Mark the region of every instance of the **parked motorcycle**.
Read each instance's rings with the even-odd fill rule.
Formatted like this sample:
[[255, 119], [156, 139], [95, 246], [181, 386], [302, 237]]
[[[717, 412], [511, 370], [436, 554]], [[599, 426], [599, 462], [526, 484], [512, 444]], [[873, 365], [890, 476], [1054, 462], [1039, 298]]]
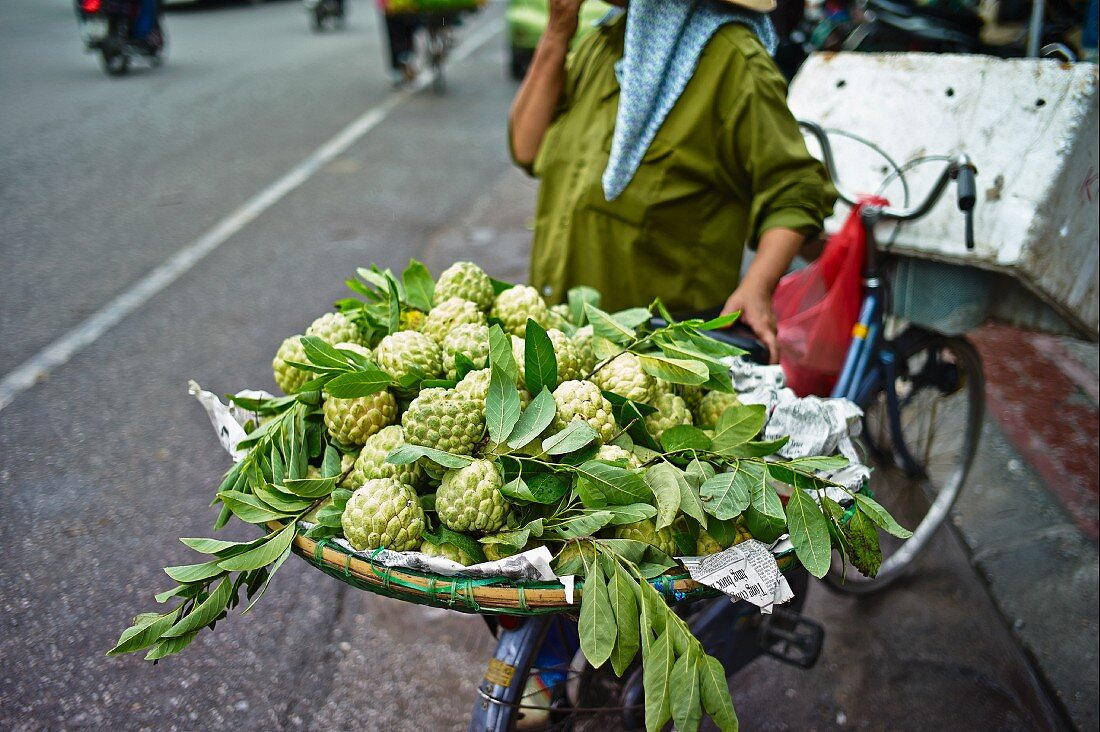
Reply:
[[330, 24], [336, 27], [342, 27], [345, 21], [345, 15], [346, 11], [345, 0], [303, 0], [303, 4], [310, 17], [311, 28], [315, 31], [321, 32]]
[[159, 21], [159, 7], [152, 31], [144, 38], [137, 38], [132, 33], [139, 14], [139, 3], [129, 0], [76, 0], [76, 11], [86, 52], [100, 54], [103, 68], [108, 75], [119, 76], [128, 72], [132, 57], [142, 57], [148, 59], [151, 65], [160, 65], [165, 47], [165, 37]]

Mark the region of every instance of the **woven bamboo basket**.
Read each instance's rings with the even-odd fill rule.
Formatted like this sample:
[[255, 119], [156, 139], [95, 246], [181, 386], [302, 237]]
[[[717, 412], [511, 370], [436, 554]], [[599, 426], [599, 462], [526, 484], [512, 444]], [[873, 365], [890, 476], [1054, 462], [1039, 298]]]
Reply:
[[[401, 568], [386, 567], [353, 554], [341, 546], [328, 540], [317, 541], [305, 537], [299, 531], [293, 541], [293, 551], [312, 565], [329, 575], [359, 589], [414, 603], [480, 614], [533, 615], [579, 612], [583, 583], [577, 581], [573, 604], [567, 603], [564, 588], [559, 582], [518, 582], [509, 578], [473, 578], [451, 577]], [[650, 580], [651, 584], [672, 604], [718, 596], [721, 592], [693, 581], [682, 567]], [[796, 562], [792, 551], [776, 557], [782, 571], [788, 571]]]

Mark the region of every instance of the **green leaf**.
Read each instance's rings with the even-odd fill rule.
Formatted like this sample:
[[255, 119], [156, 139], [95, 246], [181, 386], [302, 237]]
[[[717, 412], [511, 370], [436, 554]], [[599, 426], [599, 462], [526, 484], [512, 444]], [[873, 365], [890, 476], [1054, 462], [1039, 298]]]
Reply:
[[607, 510], [611, 511], [614, 515], [609, 525], [622, 525], [632, 523], [646, 519], [653, 518], [657, 513], [657, 509], [653, 506], [647, 503], [635, 503], [633, 504], [618, 506], [608, 506]]
[[272, 564], [291, 544], [295, 534], [295, 527], [294, 523], [288, 523], [286, 527], [264, 543], [246, 552], [221, 561], [218, 565], [223, 569], [229, 571], [243, 571], [255, 569]]
[[647, 502], [654, 496], [643, 476], [625, 468], [594, 460], [590, 460], [577, 468], [577, 472], [602, 495], [607, 505], [628, 505], [641, 502]]
[[389, 333], [394, 333], [400, 331], [400, 318], [402, 297], [399, 288], [399, 284], [388, 269], [385, 274], [390, 295], [388, 302], [388, 306], [387, 313], [388, 317], [387, 324], [387, 329]]
[[423, 537], [431, 543], [437, 546], [444, 544], [451, 544], [472, 558], [478, 563], [485, 561], [484, 551], [480, 543], [471, 537], [454, 531], [444, 526], [440, 525], [430, 532], [423, 532]]
[[815, 456], [796, 458], [788, 461], [789, 464], [803, 470], [811, 471], [818, 470], [828, 472], [839, 470], [847, 466], [849, 462], [847, 458], [838, 455], [829, 457], [825, 456]]
[[297, 513], [306, 509], [313, 503], [313, 499], [307, 498], [300, 498], [265, 484], [265, 485], [253, 487], [253, 495], [260, 499], [263, 503], [275, 510], [288, 514]]
[[739, 725], [730, 694], [723, 665], [717, 658], [703, 654], [699, 662], [698, 669], [703, 708], [722, 732], [737, 732]]
[[167, 656], [180, 652], [190, 644], [198, 634], [197, 630], [187, 634], [177, 637], [163, 638], [144, 658], [148, 661], [156, 661]]
[[820, 489], [837, 484], [825, 479], [814, 475], [789, 463], [775, 462], [767, 462], [767, 471], [774, 480], [795, 487], [806, 489]]
[[584, 584], [578, 628], [581, 648], [590, 664], [595, 668], [599, 668], [610, 657], [616, 642], [617, 630], [605, 580], [599, 562], [593, 562], [588, 568], [588, 575]]
[[473, 462], [473, 457], [458, 455], [435, 449], [406, 443], [399, 446], [387, 455], [386, 462], [398, 465], [404, 465], [413, 463], [423, 457], [445, 468], [457, 469], [468, 466]]
[[316, 499], [329, 495], [335, 488], [337, 477], [313, 479], [302, 478], [291, 480], [285, 480], [281, 487], [290, 493], [303, 498]]
[[267, 570], [266, 577], [254, 596], [250, 596], [250, 601], [248, 606], [241, 612], [246, 615], [258, 602], [262, 597], [274, 575], [290, 555], [292, 551], [292, 547], [288, 547], [285, 551]]
[[689, 425], [678, 425], [667, 429], [661, 436], [660, 441], [666, 452], [673, 452], [681, 450], [699, 450], [708, 451], [712, 449], [712, 440], [702, 429]]
[[704, 331], [725, 329], [730, 327], [739, 320], [741, 313], [737, 312], [726, 315], [723, 315], [706, 321], [698, 326], [698, 329]]
[[333, 379], [324, 386], [329, 397], [340, 399], [352, 399], [364, 397], [380, 392], [391, 386], [392, 380], [387, 374], [379, 369], [371, 369], [364, 371], [356, 371], [344, 374]]
[[412, 259], [403, 273], [402, 278], [406, 295], [407, 303], [412, 307], [425, 312], [429, 311], [433, 307], [434, 289], [435, 283], [428, 269], [419, 261]]
[[606, 312], [586, 302], [584, 307], [586, 316], [592, 327], [595, 335], [609, 340], [622, 346], [636, 339], [634, 330], [623, 325]]
[[563, 521], [550, 529], [557, 537], [564, 539], [572, 539], [591, 536], [610, 523], [614, 516], [612, 512], [604, 510], [599, 510], [579, 515]]
[[350, 368], [345, 357], [331, 345], [320, 338], [315, 336], [302, 336], [301, 342], [306, 356], [310, 363], [318, 367], [343, 372], [349, 371]]
[[476, 364], [464, 353], [456, 352], [454, 353], [456, 372], [456, 376], [455, 383], [461, 380], [472, 371], [478, 370], [483, 367]]
[[614, 320], [623, 326], [632, 330], [635, 330], [642, 325], [648, 323], [651, 317], [650, 309], [641, 307], [635, 307], [617, 311], [611, 315]]
[[587, 286], [578, 286], [570, 289], [567, 294], [571, 320], [578, 327], [585, 325], [587, 318], [585, 307], [586, 303], [598, 308], [600, 304], [601, 298], [599, 291]]
[[616, 560], [611, 560], [608, 574], [607, 593], [612, 612], [617, 633], [615, 644], [610, 656], [612, 667], [617, 676], [622, 677], [625, 671], [630, 665], [640, 649], [639, 612], [636, 596], [638, 589], [636, 581], [629, 577]]
[[706, 365], [697, 361], [670, 358], [653, 354], [638, 355], [641, 367], [650, 375], [672, 383], [690, 385], [699, 385], [704, 383], [710, 378], [710, 372]]
[[489, 386], [485, 404], [486, 422], [490, 437], [493, 442], [499, 444], [504, 442], [512, 431], [520, 418], [521, 408], [521, 399], [514, 380], [509, 378], [504, 371], [497, 367], [492, 367]]
[[556, 415], [557, 406], [552, 394], [548, 389], [543, 388], [523, 412], [508, 438], [507, 442], [508, 446], [514, 449], [520, 449], [534, 440], [548, 428]]
[[711, 464], [696, 458], [689, 463], [688, 467], [684, 471], [689, 482], [697, 491], [705, 481], [713, 477], [716, 473], [716, 468]]
[[192, 598], [198, 595], [202, 591], [203, 586], [199, 584], [191, 584], [189, 585], [179, 585], [167, 591], [155, 595], [154, 598], [158, 603], [163, 603], [175, 597]]
[[480, 543], [488, 545], [498, 545], [508, 547], [518, 552], [524, 548], [529, 540], [531, 533], [529, 529], [522, 528], [517, 530], [511, 531], [501, 532], [497, 534], [486, 536], [479, 539]]
[[325, 451], [321, 469], [321, 474], [323, 478], [338, 477], [342, 474], [342, 460], [340, 451], [331, 445], [327, 445]]
[[529, 503], [536, 503], [546, 505], [554, 503], [561, 499], [569, 490], [570, 484], [567, 477], [551, 473], [537, 473], [530, 476], [525, 480], [519, 477], [505, 484], [501, 489], [501, 493], [511, 499]]
[[912, 537], [912, 532], [900, 526], [894, 518], [878, 503], [871, 498], [856, 492], [853, 496], [860, 509], [864, 513], [876, 524], [888, 533], [903, 540]]
[[750, 504], [744, 513], [751, 533], [760, 540], [770, 542], [783, 533], [786, 527], [786, 516], [781, 502], [775, 491], [767, 482], [768, 469], [764, 463], [748, 460], [742, 460], [739, 465], [744, 475], [750, 494]]
[[738, 405], [727, 408], [719, 419], [714, 432], [713, 441], [714, 449], [720, 452], [740, 445], [747, 442], [756, 436], [763, 428], [767, 417], [764, 405]]
[[844, 510], [838, 503], [824, 494], [822, 500], [828, 522], [829, 531], [833, 546], [841, 555], [842, 562], [846, 562], [847, 558], [852, 554], [852, 549], [845, 531], [844, 522]]
[[845, 526], [845, 531], [851, 550], [850, 560], [853, 566], [866, 576], [872, 578], [876, 576], [882, 561], [882, 557], [877, 530], [869, 517], [861, 509], [854, 512]]
[[[651, 732], [659, 731], [672, 716], [670, 701], [670, 679], [675, 661], [671, 636], [665, 628], [647, 648], [643, 647], [643, 678], [645, 709], [645, 728]], [[661, 611], [667, 613], [667, 607]]]
[[163, 638], [171, 638], [183, 636], [198, 630], [214, 621], [225, 609], [231, 595], [231, 580], [227, 577], [221, 580], [216, 590], [186, 616], [162, 634]]
[[753, 479], [741, 469], [741, 462], [734, 462], [729, 472], [720, 473], [705, 481], [700, 487], [700, 495], [704, 508], [714, 517], [721, 520], [732, 519], [741, 514], [750, 504], [750, 487]]
[[208, 562], [186, 565], [172, 566], [164, 568], [165, 573], [175, 581], [182, 584], [206, 581], [223, 573], [222, 569], [218, 566], [218, 560]]
[[544, 440], [542, 444], [543, 450], [550, 455], [561, 455], [573, 452], [580, 449], [596, 440], [599, 435], [593, 427], [583, 420], [575, 419], [568, 424], [562, 430]]
[[528, 318], [524, 354], [525, 361], [524, 380], [527, 390], [532, 393], [539, 393], [544, 387], [552, 391], [558, 384], [558, 367], [553, 345], [546, 332], [535, 320]]
[[662, 462], [649, 468], [645, 474], [645, 480], [652, 493], [656, 497], [658, 511], [656, 521], [656, 529], [661, 529], [670, 525], [679, 511], [682, 496], [677, 478], [679, 470], [670, 464]]
[[493, 325], [489, 330], [489, 339], [490, 347], [488, 360], [490, 367], [499, 369], [515, 383], [518, 379], [518, 368], [513, 354], [510, 336], [504, 333], [499, 325]]
[[752, 441], [744, 443], [740, 445], [723, 450], [723, 454], [733, 457], [766, 457], [775, 454], [789, 442], [791, 436], [784, 436], [776, 440], [768, 441]]
[[251, 524], [262, 524], [272, 521], [281, 520], [287, 518], [288, 514], [276, 511], [269, 507], [253, 495], [234, 491], [216, 494], [218, 498], [241, 520]]
[[151, 614], [141, 617], [141, 620], [125, 630], [120, 637], [115, 646], [108, 651], [106, 655], [111, 656], [137, 651], [153, 645], [174, 623], [180, 608], [176, 608], [163, 615]]
[[705, 529], [707, 525], [707, 515], [705, 511], [699, 494], [690, 483], [682, 470], [674, 467], [668, 474], [675, 478], [680, 495], [680, 511], [694, 519]]
[[702, 719], [701, 696], [701, 685], [698, 678], [697, 651], [693, 648], [690, 652], [683, 654], [676, 660], [669, 679], [670, 701], [672, 715], [677, 732], [694, 732], [698, 730]]
[[227, 541], [205, 538], [180, 538], [181, 542], [190, 548], [198, 552], [205, 554], [220, 554], [230, 550], [235, 552], [247, 550], [264, 542], [268, 537], [267, 536], [247, 542], [239, 542]]
[[831, 546], [827, 521], [816, 503], [806, 491], [796, 488], [789, 497], [786, 509], [787, 525], [791, 540], [800, 561], [813, 576], [820, 578], [827, 574], [831, 561]]
[[321, 507], [316, 514], [316, 523], [319, 525], [337, 529], [342, 528], [342, 520], [343, 508], [331, 504]]
[[505, 291], [514, 287], [513, 284], [494, 278], [490, 278], [494, 293], [494, 295], [498, 295]]

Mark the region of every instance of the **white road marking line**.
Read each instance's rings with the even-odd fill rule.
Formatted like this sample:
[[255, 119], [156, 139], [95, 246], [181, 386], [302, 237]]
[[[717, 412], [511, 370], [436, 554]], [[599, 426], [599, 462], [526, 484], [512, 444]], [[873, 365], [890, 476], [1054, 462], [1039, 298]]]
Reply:
[[[434, 74], [430, 72], [420, 75], [409, 90], [394, 95], [362, 115], [317, 149], [299, 164], [168, 259], [92, 315], [0, 379], [0, 411], [10, 405], [18, 395], [30, 389], [53, 370], [63, 365], [175, 281], [264, 212], [308, 180], [319, 170], [343, 153], [417, 93], [432, 84]], [[476, 29], [456, 47], [450, 58], [451, 63], [461, 62], [501, 31], [495, 18]]]

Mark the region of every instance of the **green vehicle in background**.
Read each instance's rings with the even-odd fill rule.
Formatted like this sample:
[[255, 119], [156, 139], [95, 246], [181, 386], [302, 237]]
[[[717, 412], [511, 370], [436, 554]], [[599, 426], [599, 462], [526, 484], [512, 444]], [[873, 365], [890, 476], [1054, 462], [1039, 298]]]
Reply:
[[[510, 46], [509, 69], [512, 77], [517, 80], [522, 80], [532, 59], [535, 48], [548, 22], [548, 0], [508, 0], [506, 19]], [[581, 8], [580, 20], [575, 41], [592, 30], [595, 23], [605, 15], [611, 6], [599, 0], [587, 0]]]

